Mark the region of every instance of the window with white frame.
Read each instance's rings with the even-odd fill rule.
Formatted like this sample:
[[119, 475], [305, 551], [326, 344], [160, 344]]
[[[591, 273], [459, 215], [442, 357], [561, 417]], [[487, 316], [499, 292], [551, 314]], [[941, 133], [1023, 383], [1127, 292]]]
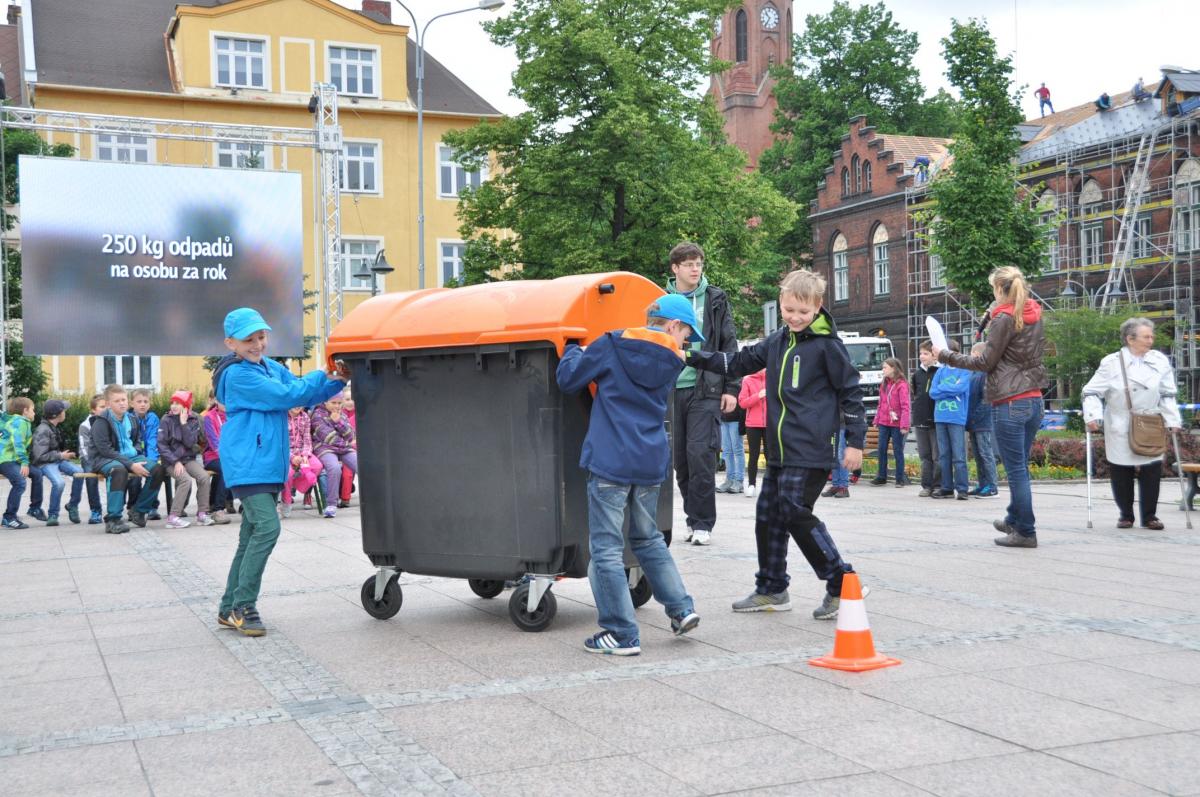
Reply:
[[376, 143], [354, 142], [345, 142], [341, 167], [341, 187], [343, 191], [378, 193], [378, 147]]
[[342, 94], [373, 97], [378, 96], [377, 79], [377, 51], [373, 49], [334, 46], [330, 46], [328, 59], [330, 81], [338, 90]]
[[355, 290], [371, 290], [372, 282], [376, 275], [371, 270], [379, 248], [379, 241], [371, 239], [354, 239], [342, 238], [343, 264], [343, 284], [346, 289]]
[[1131, 258], [1136, 259], [1147, 258], [1153, 256], [1152, 231], [1152, 220], [1149, 214], [1137, 217], [1134, 225], [1131, 252]]
[[220, 37], [214, 37], [214, 58], [216, 66], [216, 85], [221, 87], [267, 89], [267, 44], [265, 39], [259, 38]]
[[96, 134], [96, 159], [103, 161], [110, 161], [136, 163], [147, 163], [152, 162], [152, 153], [150, 141], [147, 136], [130, 133], [109, 132]]
[[1095, 265], [1103, 262], [1104, 254], [1104, 230], [1103, 223], [1085, 224], [1081, 229], [1081, 247], [1083, 259], [1082, 265]]
[[874, 292], [876, 296], [884, 296], [890, 293], [890, 274], [889, 251], [888, 246], [889, 242], [887, 228], [881, 224], [876, 229], [872, 242], [874, 273]]
[[930, 275], [930, 288], [940, 288], [946, 286], [944, 265], [940, 255], [934, 254], [929, 255]]
[[217, 166], [223, 168], [254, 169], [266, 169], [266, 164], [265, 152], [261, 144], [249, 142], [229, 142], [223, 141], [217, 143]]
[[444, 242], [440, 244], [438, 287], [444, 287], [460, 283], [463, 276], [463, 267], [465, 251], [465, 242]]
[[1052, 272], [1058, 270], [1059, 250], [1059, 236], [1057, 224], [1058, 212], [1058, 204], [1057, 195], [1051, 190], [1046, 190], [1040, 196], [1037, 205], [1039, 213], [1039, 223], [1046, 226], [1045, 235], [1045, 244], [1046, 270]]
[[101, 378], [101, 386], [112, 384], [119, 384], [129, 388], [156, 388], [156, 376], [158, 369], [158, 358], [144, 355], [110, 355], [101, 357], [99, 371]]
[[835, 238], [832, 248], [832, 269], [834, 293], [834, 302], [848, 300], [848, 246], [844, 235], [838, 234]]
[[1178, 215], [1176, 229], [1176, 248], [1182, 252], [1200, 251], [1200, 160], [1190, 159], [1181, 166], [1176, 175], [1176, 187], [1175, 201]]
[[486, 167], [478, 171], [468, 171], [455, 161], [455, 151], [450, 146], [438, 146], [439, 162], [438, 192], [440, 197], [458, 197], [465, 188], [479, 189], [481, 183], [486, 177]]

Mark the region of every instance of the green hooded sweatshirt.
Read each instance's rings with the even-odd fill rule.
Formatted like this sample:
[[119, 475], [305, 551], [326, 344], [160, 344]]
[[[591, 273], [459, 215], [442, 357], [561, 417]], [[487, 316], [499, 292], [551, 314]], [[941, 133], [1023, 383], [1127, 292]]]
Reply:
[[[677, 289], [674, 278], [669, 279], [667, 285], [668, 292], [682, 295], [690, 300], [697, 320], [697, 326], [696, 331], [702, 335], [706, 334], [703, 328], [705, 306], [708, 283], [706, 277], [702, 275], [699, 283], [695, 290], [689, 293], [682, 292]], [[697, 370], [691, 367], [685, 367], [676, 381], [676, 389], [691, 388], [695, 386], [697, 379]], [[692, 350], [700, 351], [701, 343], [693, 343], [689, 345]]]

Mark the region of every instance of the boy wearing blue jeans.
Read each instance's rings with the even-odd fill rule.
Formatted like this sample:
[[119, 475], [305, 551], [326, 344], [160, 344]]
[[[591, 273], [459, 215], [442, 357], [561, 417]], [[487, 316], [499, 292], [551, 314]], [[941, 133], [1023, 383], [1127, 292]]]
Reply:
[[671, 451], [665, 428], [668, 400], [684, 364], [682, 348], [686, 342], [703, 343], [691, 303], [682, 295], [670, 294], [649, 305], [646, 328], [619, 330], [603, 335], [585, 349], [573, 344], [566, 346], [555, 376], [563, 393], [577, 393], [595, 381], [597, 389], [579, 466], [588, 471], [588, 500], [590, 560], [588, 574], [602, 630], [584, 641], [587, 652], [631, 657], [640, 653], [640, 637], [623, 562], [623, 522], [628, 509], [630, 546], [650, 583], [654, 597], [663, 604], [676, 637], [695, 629], [700, 620], [655, 520], [661, 485], [671, 474]]
[[805, 268], [789, 273], [780, 284], [779, 307], [785, 325], [760, 342], [733, 354], [690, 352], [687, 358], [692, 367], [737, 377], [767, 368], [767, 427], [777, 431], [767, 436], [768, 468], [757, 503], [755, 531], [759, 565], [754, 593], [732, 605], [735, 612], [790, 611], [787, 565], [789, 539], [794, 539], [819, 579], [825, 582], [826, 596], [812, 616], [817, 619], [837, 618], [844, 573], [854, 572], [851, 564], [844, 562], [826, 526], [812, 511], [833, 465], [839, 427], [845, 430], [844, 466], [849, 472], [860, 467], [866, 430], [866, 419], [858, 373], [837, 333], [832, 317], [822, 306], [826, 284], [823, 277]]
[[34, 432], [31, 450], [31, 462], [40, 469], [51, 484], [51, 489], [46, 526], [59, 526], [59, 507], [65, 486], [64, 475], [72, 477], [71, 495], [65, 508], [71, 523], [81, 523], [78, 508], [81, 498], [84, 479], [73, 478], [83, 470], [70, 461], [75, 455], [74, 451], [64, 450], [61, 436], [58, 427], [66, 418], [67, 403], [60, 400], [52, 399], [44, 404], [42, 422]]
[[9, 480], [11, 487], [0, 527], [14, 530], [30, 528], [18, 518], [20, 500], [26, 489], [26, 484], [31, 472], [29, 449], [32, 435], [31, 422], [34, 416], [34, 403], [26, 397], [15, 397], [9, 400], [6, 413], [0, 414], [0, 474]]
[[[932, 492], [932, 498], [949, 498], [957, 496], [957, 500], [968, 500], [969, 476], [966, 460], [965, 428], [968, 414], [967, 408], [970, 385], [970, 374], [967, 370], [942, 365], [934, 376], [928, 393], [934, 401], [934, 419], [940, 456], [941, 488]], [[950, 341], [950, 351], [959, 351], [958, 341]]]
[[265, 356], [270, 328], [258, 311], [245, 307], [230, 311], [224, 319], [225, 346], [231, 351], [214, 368], [213, 385], [217, 399], [228, 413], [221, 434], [220, 451], [225, 485], [243, 506], [239, 540], [219, 608], [218, 623], [255, 638], [267, 633], [256, 607], [266, 563], [281, 531], [275, 500], [287, 479], [289, 459], [288, 409], [295, 406], [310, 406], [341, 394], [349, 378], [343, 368], [328, 374], [316, 370], [299, 379], [283, 365]]

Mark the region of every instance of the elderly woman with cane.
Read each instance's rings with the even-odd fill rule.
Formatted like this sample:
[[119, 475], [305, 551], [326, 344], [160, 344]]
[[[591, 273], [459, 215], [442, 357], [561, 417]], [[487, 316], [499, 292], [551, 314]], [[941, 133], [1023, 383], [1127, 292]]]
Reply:
[[1138, 487], [1141, 528], [1156, 530], [1165, 528], [1156, 514], [1167, 435], [1153, 432], [1160, 423], [1156, 420], [1146, 427], [1150, 430], [1144, 439], [1133, 429], [1140, 416], [1158, 416], [1166, 430], [1173, 432], [1181, 428], [1181, 417], [1176, 401], [1176, 384], [1171, 364], [1164, 354], [1154, 350], [1154, 324], [1149, 319], [1138, 317], [1126, 320], [1120, 327], [1122, 349], [1105, 357], [1096, 372], [1082, 390], [1084, 419], [1090, 432], [1104, 430], [1105, 457], [1109, 464], [1112, 492], [1119, 511], [1118, 528], [1130, 528], [1134, 523], [1133, 503], [1135, 479]]

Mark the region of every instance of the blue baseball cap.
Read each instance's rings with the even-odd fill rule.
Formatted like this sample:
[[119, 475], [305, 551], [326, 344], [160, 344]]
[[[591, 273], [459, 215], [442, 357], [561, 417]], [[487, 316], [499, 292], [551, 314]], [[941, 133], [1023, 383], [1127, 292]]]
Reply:
[[231, 310], [224, 319], [224, 331], [227, 338], [242, 340], [260, 330], [270, 331], [271, 327], [267, 324], [262, 316], [256, 309], [246, 307]]
[[689, 325], [693, 332], [687, 340], [694, 343], [703, 343], [705, 338], [697, 329], [697, 321], [694, 310], [690, 301], [680, 294], [668, 294], [655, 301], [648, 309], [648, 316], [668, 320], [678, 320]]

